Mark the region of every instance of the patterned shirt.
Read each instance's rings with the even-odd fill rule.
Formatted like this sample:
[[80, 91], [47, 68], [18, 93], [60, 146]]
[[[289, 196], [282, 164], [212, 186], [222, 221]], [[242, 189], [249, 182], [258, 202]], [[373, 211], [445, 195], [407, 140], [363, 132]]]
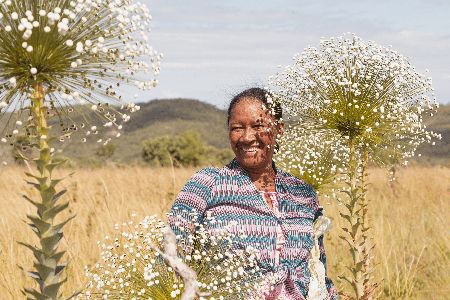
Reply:
[[[236, 234], [236, 244], [243, 248], [251, 246], [259, 251], [261, 268], [268, 272], [274, 272], [280, 276], [283, 287], [292, 299], [306, 299], [310, 275], [308, 264], [311, 250], [314, 244], [313, 221], [323, 212], [317, 201], [316, 194], [312, 187], [294, 176], [280, 170], [273, 164], [276, 173], [275, 182], [278, 214], [274, 213], [249, 177], [235, 159], [223, 168], [205, 168], [197, 172], [186, 184], [177, 197], [169, 214], [169, 223], [176, 234], [182, 236], [195, 231], [195, 222], [201, 222], [208, 215], [214, 218], [217, 222], [204, 224], [210, 230], [214, 230], [213, 226], [222, 226], [233, 223], [232, 232]], [[326, 284], [331, 300], [337, 299], [337, 293], [330, 279], [326, 277]], [[326, 266], [326, 259], [323, 243], [323, 236], [319, 239], [320, 259]], [[280, 228], [282, 229], [284, 241], [277, 256], [277, 246], [279, 247]]]
[[[273, 266], [278, 267], [280, 262], [280, 254], [285, 242], [285, 235], [284, 233], [282, 224], [277, 224], [277, 230], [275, 253], [273, 254], [275, 258], [275, 262]], [[271, 208], [273, 212], [277, 218], [280, 218], [281, 216], [279, 209], [279, 203], [278, 199], [277, 194], [276, 192], [268, 192], [260, 191], [260, 193], [263, 198], [266, 202], [270, 201], [272, 207]]]

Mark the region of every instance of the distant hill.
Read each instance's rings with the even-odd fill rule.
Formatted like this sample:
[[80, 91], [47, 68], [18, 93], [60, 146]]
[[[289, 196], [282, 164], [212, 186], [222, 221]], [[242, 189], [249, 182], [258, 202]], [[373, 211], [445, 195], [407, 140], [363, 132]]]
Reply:
[[438, 142], [437, 141], [435, 146], [429, 145], [424, 145], [418, 148], [418, 153], [422, 153], [422, 159], [416, 159], [416, 161], [435, 163], [443, 164], [450, 167], [450, 104], [445, 105], [441, 105], [438, 110], [437, 114], [433, 116], [429, 116], [425, 117], [425, 124], [427, 125], [427, 129], [431, 130], [442, 135], [442, 140]]
[[[193, 130], [198, 132], [205, 142], [217, 148], [228, 148], [226, 124], [226, 112], [215, 107], [215, 106], [197, 100], [189, 99], [166, 99], [164, 100], [154, 100], [144, 103], [139, 103], [140, 110], [132, 113], [130, 121], [125, 124], [123, 130], [123, 135], [119, 138], [113, 138], [111, 142], [116, 146], [116, 151], [111, 160], [126, 162], [140, 162], [141, 158], [142, 144], [144, 140], [159, 136], [180, 134], [188, 130]], [[79, 160], [83, 160], [95, 157], [95, 152], [101, 144], [97, 143], [93, 140], [87, 143], [78, 142], [78, 139], [74, 139], [69, 143], [64, 143], [64, 155]]]
[[[196, 130], [205, 142], [217, 148], [229, 148], [226, 123], [226, 111], [209, 104], [194, 99], [165, 99], [163, 100], [152, 100], [148, 102], [139, 104], [141, 109], [131, 115], [131, 119], [124, 127], [122, 136], [111, 141], [117, 148], [111, 160], [127, 163], [141, 161], [142, 144], [144, 140], [164, 135], [172, 135], [179, 134], [187, 130]], [[440, 106], [437, 116], [425, 119], [428, 129], [442, 134], [442, 141], [435, 146], [425, 145], [420, 148], [418, 153], [422, 153], [422, 157], [414, 160], [420, 162], [450, 164], [450, 105]], [[95, 160], [95, 152], [101, 144], [92, 140], [87, 143], [78, 142], [78, 138], [62, 144], [64, 155], [77, 161]], [[7, 155], [10, 151], [3, 146], [0, 150], [0, 154]]]

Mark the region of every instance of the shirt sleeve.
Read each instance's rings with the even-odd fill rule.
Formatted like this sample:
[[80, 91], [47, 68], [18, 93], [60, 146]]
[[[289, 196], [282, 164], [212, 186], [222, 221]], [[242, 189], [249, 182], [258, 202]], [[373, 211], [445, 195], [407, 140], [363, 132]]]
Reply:
[[[320, 253], [320, 260], [324, 266], [325, 268], [326, 275], [325, 280], [326, 287], [331, 300], [335, 300], [338, 299], [338, 293], [333, 283], [327, 274], [326, 256], [325, 252], [324, 243], [323, 244], [324, 235], [323, 235], [319, 237], [318, 242]], [[323, 215], [323, 208], [319, 206], [316, 212], [314, 218], [314, 222], [318, 217]]]
[[171, 228], [179, 240], [187, 246], [191, 246], [189, 242], [189, 237], [193, 235], [197, 226], [202, 223], [205, 211], [207, 207], [208, 200], [210, 199], [215, 179], [213, 168], [206, 168], [197, 172], [189, 179], [176, 198], [168, 215], [168, 222]]

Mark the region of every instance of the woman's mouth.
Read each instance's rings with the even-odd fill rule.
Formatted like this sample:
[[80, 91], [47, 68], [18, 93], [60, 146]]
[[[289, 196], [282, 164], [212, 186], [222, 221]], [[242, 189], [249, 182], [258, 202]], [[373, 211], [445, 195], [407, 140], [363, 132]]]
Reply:
[[242, 152], [249, 154], [253, 154], [260, 150], [261, 149], [257, 146], [241, 146], [240, 148]]

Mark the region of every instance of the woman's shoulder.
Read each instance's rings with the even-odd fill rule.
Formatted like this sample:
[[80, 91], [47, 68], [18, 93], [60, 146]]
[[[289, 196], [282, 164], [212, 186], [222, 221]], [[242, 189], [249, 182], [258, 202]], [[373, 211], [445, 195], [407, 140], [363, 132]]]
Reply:
[[277, 176], [279, 176], [285, 183], [295, 185], [309, 185], [306, 181], [302, 179], [302, 178], [276, 167]]
[[235, 172], [232, 167], [229, 166], [233, 163], [228, 163], [230, 164], [225, 165], [222, 167], [215, 167], [211, 166], [205, 167], [197, 171], [195, 174], [198, 174], [202, 176], [216, 177], [221, 176], [226, 176], [233, 175]]
[[316, 198], [316, 192], [313, 187], [304, 180], [303, 179], [292, 174], [282, 170], [278, 170], [278, 175], [281, 179], [283, 183], [292, 193], [297, 194], [304, 197], [312, 198]]
[[218, 174], [219, 168], [213, 167], [205, 167], [195, 172], [190, 179], [190, 182], [197, 182], [202, 183], [205, 185], [211, 185], [214, 181]]
[[194, 173], [192, 177], [191, 176], [191, 181], [193, 180], [194, 181], [203, 183], [207, 185], [212, 185], [216, 182], [218, 178], [223, 177], [229, 175], [229, 169], [225, 166], [221, 168], [217, 167], [208, 166], [201, 169]]

